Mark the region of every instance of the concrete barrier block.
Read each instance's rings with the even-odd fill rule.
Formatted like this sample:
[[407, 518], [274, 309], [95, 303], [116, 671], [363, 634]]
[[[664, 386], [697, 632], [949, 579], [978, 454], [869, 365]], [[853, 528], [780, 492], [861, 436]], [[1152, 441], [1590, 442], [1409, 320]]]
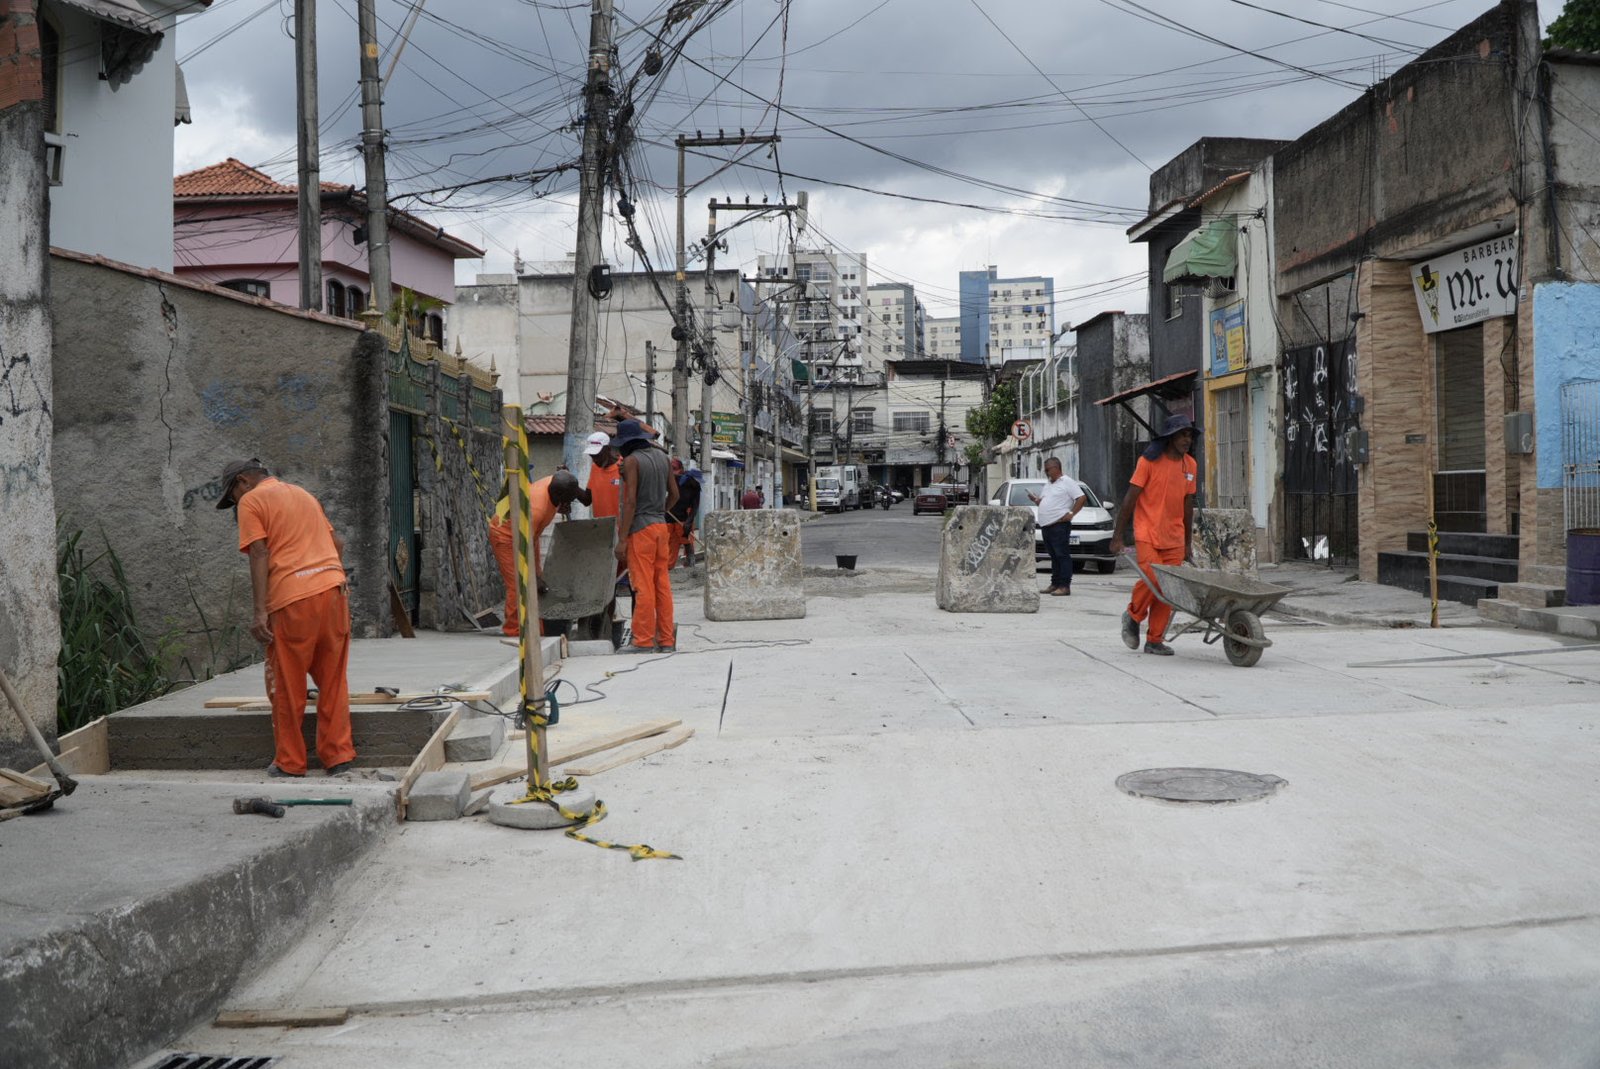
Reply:
[[445, 741], [445, 757], [447, 762], [467, 762], [491, 760], [497, 754], [505, 739], [507, 720], [498, 716], [486, 716], [460, 721]]
[[955, 507], [947, 516], [943, 537], [936, 598], [939, 608], [953, 612], [1030, 613], [1039, 611], [1039, 593], [1035, 578], [1034, 537], [1035, 527], [1032, 511], [1024, 507], [973, 505]]
[[1252, 513], [1247, 510], [1206, 508], [1197, 510], [1194, 544], [1195, 566], [1204, 569], [1257, 577], [1256, 525]]
[[417, 779], [408, 795], [406, 811], [406, 821], [437, 821], [458, 819], [467, 806], [470, 796], [470, 776], [466, 771], [441, 771], [423, 772]]
[[764, 620], [804, 618], [806, 612], [800, 530], [802, 524], [792, 511], [763, 509], [744, 511], [713, 511], [703, 521], [706, 574], [703, 610], [708, 621]]

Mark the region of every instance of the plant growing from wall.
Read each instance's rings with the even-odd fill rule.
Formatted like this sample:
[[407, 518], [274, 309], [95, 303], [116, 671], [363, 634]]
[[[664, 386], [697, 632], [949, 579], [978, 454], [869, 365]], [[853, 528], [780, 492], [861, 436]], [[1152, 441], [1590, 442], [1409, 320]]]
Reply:
[[1600, 52], [1600, 0], [1567, 0], [1562, 12], [1548, 27], [1545, 43], [1546, 48], [1564, 48], [1587, 52]]
[[105, 551], [91, 558], [83, 546], [84, 531], [58, 526], [58, 572], [60, 603], [61, 647], [58, 663], [58, 730], [65, 733], [103, 716], [164, 694], [173, 684], [164, 665], [175, 640], [171, 634], [152, 640], [136, 623], [126, 576], [120, 560], [106, 541]]
[[1004, 382], [995, 386], [987, 400], [982, 404], [969, 409], [966, 418], [967, 430], [987, 442], [999, 442], [1010, 434], [1012, 425], [1018, 417], [1018, 402], [1015, 382]]

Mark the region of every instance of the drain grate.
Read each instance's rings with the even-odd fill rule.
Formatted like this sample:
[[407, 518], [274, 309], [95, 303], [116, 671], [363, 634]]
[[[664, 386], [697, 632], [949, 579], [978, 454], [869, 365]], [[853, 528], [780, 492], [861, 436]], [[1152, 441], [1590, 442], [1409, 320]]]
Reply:
[[1146, 769], [1125, 774], [1116, 780], [1116, 787], [1133, 796], [1182, 803], [1218, 804], [1252, 801], [1269, 796], [1285, 786], [1287, 781], [1277, 776], [1224, 769], [1179, 767]]
[[149, 1066], [149, 1069], [268, 1069], [280, 1060], [275, 1056], [242, 1056], [212, 1055], [181, 1052], [174, 1052], [162, 1056], [161, 1060]]

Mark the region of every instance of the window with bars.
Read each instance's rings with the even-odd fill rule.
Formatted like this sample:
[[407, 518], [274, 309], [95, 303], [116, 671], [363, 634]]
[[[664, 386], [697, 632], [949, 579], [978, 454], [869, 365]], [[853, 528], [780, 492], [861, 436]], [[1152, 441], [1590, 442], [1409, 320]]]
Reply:
[[868, 435], [873, 433], [875, 429], [875, 409], [869, 407], [854, 409], [851, 414], [851, 428], [853, 434], [862, 435]]
[[901, 433], [926, 433], [930, 430], [931, 422], [931, 412], [897, 412], [893, 414], [893, 431]]

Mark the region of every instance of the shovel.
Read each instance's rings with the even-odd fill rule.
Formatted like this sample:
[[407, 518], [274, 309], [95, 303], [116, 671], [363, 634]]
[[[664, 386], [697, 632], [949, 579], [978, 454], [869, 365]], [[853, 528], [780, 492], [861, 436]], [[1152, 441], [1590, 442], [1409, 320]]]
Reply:
[[37, 727], [26, 714], [21, 701], [4, 671], [0, 668], [0, 690], [24, 727], [29, 736], [42, 755], [51, 772], [58, 784], [62, 795], [71, 795], [79, 784], [68, 773], [51, 750]]

